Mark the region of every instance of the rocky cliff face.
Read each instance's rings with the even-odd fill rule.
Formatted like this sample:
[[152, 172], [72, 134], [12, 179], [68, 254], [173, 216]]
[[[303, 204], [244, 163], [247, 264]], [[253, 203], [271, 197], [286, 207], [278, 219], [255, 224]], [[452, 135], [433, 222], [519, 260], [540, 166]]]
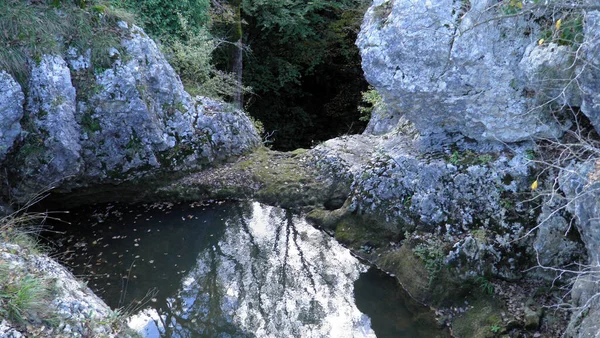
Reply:
[[[573, 65], [575, 54], [573, 48], [563, 41], [547, 41], [540, 44], [540, 37], [547, 31], [556, 31], [552, 19], [547, 19], [542, 9], [533, 10], [525, 15], [506, 15], [520, 9], [507, 3], [488, 0], [456, 1], [451, 0], [433, 1], [376, 0], [367, 12], [357, 43], [361, 51], [366, 79], [380, 92], [391, 111], [390, 115], [403, 115], [417, 127], [426, 146], [467, 140], [499, 142], [514, 142], [543, 137], [556, 138], [569, 123], [559, 121], [553, 113], [563, 105], [577, 106], [594, 121], [598, 114], [597, 99], [597, 61], [598, 41], [597, 16], [596, 12], [586, 13], [583, 31], [575, 33], [585, 35], [580, 62]], [[586, 57], [596, 61], [584, 61]]]
[[140, 28], [120, 23], [126, 37], [122, 42], [123, 51], [112, 50], [113, 65], [109, 69], [92, 71], [90, 51], [69, 50], [66, 56], [45, 55], [33, 63], [27, 88], [23, 88], [6, 73], [0, 71], [0, 155], [0, 167], [8, 172], [13, 196], [24, 198], [34, 192], [53, 186], [60, 191], [106, 183], [118, 183], [163, 172], [201, 168], [211, 163], [244, 153], [256, 147], [261, 142], [251, 122], [245, 114], [221, 102], [201, 97], [192, 98], [184, 89], [177, 75], [154, 43]]
[[[377, 236], [343, 222], [336, 229], [336, 236], [366, 253], [376, 262], [390, 269], [411, 293], [424, 302], [435, 303], [435, 297], [452, 297], [438, 287], [415, 283], [418, 274], [406, 273], [415, 266], [403, 256], [412, 251], [430, 268], [441, 262], [450, 267], [450, 278], [471, 282], [479, 276], [508, 280], [539, 279], [540, 274], [526, 275], [522, 272], [535, 265], [564, 266], [589, 256], [591, 265], [597, 268], [598, 238], [594, 224], [598, 210], [595, 182], [588, 182], [597, 165], [586, 163], [587, 173], [578, 167], [564, 170], [553, 187], [552, 178], [544, 185], [539, 175], [541, 168], [535, 161], [535, 138], [559, 138], [572, 124], [567, 107], [585, 114], [593, 127], [600, 132], [598, 96], [600, 42], [599, 11], [579, 11], [575, 17], [563, 16], [563, 22], [570, 20], [577, 38], [561, 41], [562, 32], [555, 21], [561, 16], [551, 17], [540, 7], [518, 16], [524, 2], [428, 0], [375, 0], [366, 14], [357, 43], [361, 51], [365, 76], [381, 95], [385, 105], [375, 110], [365, 135], [328, 141], [314, 150], [318, 157], [317, 166], [326, 172], [345, 173], [352, 185], [348, 210], [377, 220], [380, 226], [404, 239], [401, 247], [374, 240]], [[597, 332], [597, 279], [576, 282], [574, 302], [590, 309], [589, 317], [574, 319], [569, 333], [575, 336], [594, 336]], [[525, 329], [538, 328], [540, 321], [530, 325], [526, 319], [531, 309], [513, 309]], [[566, 199], [543, 199], [540, 190], [559, 187]], [[583, 240], [566, 235], [575, 223]], [[532, 193], [531, 184], [538, 179], [542, 188]], [[549, 30], [554, 36], [539, 41]], [[424, 275], [435, 278], [428, 269]]]
[[[598, 171], [600, 163], [597, 159], [585, 162], [571, 165], [560, 173], [559, 180], [561, 190], [565, 195], [566, 204], [561, 209], [565, 211], [562, 217], [576, 225], [588, 254], [588, 261], [586, 265], [579, 268], [573, 280], [572, 300], [575, 305], [572, 322], [567, 332], [567, 336], [578, 337], [600, 337], [600, 223], [598, 217], [600, 213], [600, 194], [598, 190], [600, 183]], [[541, 227], [546, 226], [542, 222]]]

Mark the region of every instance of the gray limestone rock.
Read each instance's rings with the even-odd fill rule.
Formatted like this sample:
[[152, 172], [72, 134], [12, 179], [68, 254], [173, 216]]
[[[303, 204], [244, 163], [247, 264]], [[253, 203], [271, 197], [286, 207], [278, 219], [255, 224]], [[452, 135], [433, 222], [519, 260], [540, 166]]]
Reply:
[[[23, 94], [17, 84], [4, 73], [0, 73], [0, 87], [5, 94], [0, 100], [0, 112], [8, 117], [0, 121], [0, 167], [9, 170], [14, 189], [12, 195], [21, 200], [51, 186], [56, 186], [55, 191], [68, 192], [74, 189], [110, 183], [115, 184], [160, 173], [203, 168], [211, 163], [244, 153], [258, 146], [261, 142], [252, 122], [245, 114], [222, 102], [200, 97], [192, 98], [185, 90], [178, 76], [155, 44], [140, 28], [122, 23], [118, 26], [123, 30], [122, 48], [110, 50], [113, 65], [108, 68], [93, 67], [90, 52], [69, 48], [65, 56], [45, 55], [32, 69], [25, 112], [22, 111]], [[19, 147], [10, 147], [18, 137], [23, 139]]]
[[0, 162], [10, 150], [14, 143], [21, 136], [21, 126], [19, 122], [23, 115], [23, 107], [24, 95], [19, 84], [8, 74], [4, 71], [0, 71]]
[[596, 160], [571, 165], [563, 170], [559, 176], [560, 188], [565, 195], [567, 201], [566, 210], [576, 216], [576, 225], [586, 249], [588, 257], [588, 273], [580, 275], [576, 280], [571, 291], [572, 302], [583, 309], [574, 311], [568, 331], [569, 335], [575, 337], [598, 337], [598, 319], [600, 315], [600, 221], [600, 213], [600, 176], [599, 172], [600, 160]]
[[35, 189], [39, 190], [52, 185], [58, 184], [67, 177], [72, 177], [80, 173], [82, 168], [81, 157], [81, 146], [79, 142], [80, 128], [75, 119], [76, 109], [76, 93], [71, 81], [70, 71], [65, 61], [61, 57], [44, 55], [37, 65], [32, 68], [26, 111], [32, 123], [30, 133], [37, 135], [29, 137], [27, 146], [33, 147], [37, 146], [42, 154], [33, 151], [25, 156], [29, 158], [26, 162], [30, 165], [27, 169], [37, 172], [37, 185], [32, 183]]
[[523, 307], [524, 313], [524, 327], [529, 330], [537, 330], [540, 325], [542, 314], [542, 308], [538, 306], [527, 305]]
[[581, 75], [578, 83], [583, 93], [583, 97], [581, 110], [590, 120], [595, 129], [600, 133], [600, 11], [593, 11], [586, 13], [584, 19], [584, 40], [581, 47], [581, 53], [583, 60], [578, 71]]
[[[110, 326], [117, 323], [115, 313], [82, 282], [76, 279], [67, 269], [45, 255], [37, 255], [17, 245], [0, 241], [0, 259], [4, 265], [9, 267], [13, 281], [26, 276], [46, 283], [52, 286], [52, 299], [35, 299], [45, 306], [37, 307], [24, 308], [22, 314], [28, 321], [27, 327], [10, 322], [8, 317], [0, 322], [0, 337], [21, 337], [21, 334], [13, 327], [18, 327], [20, 331], [24, 331], [24, 336], [64, 337], [101, 336], [112, 336], [119, 333], [119, 329]], [[41, 324], [40, 319], [51, 320], [56, 324], [55, 328], [37, 324]], [[121, 331], [119, 336], [130, 337], [131, 335]], [[39, 332], [27, 332], [32, 329]], [[43, 310], [44, 314], [36, 313]], [[89, 325], [80, 325], [87, 322]]]
[[555, 88], [560, 88], [565, 83], [547, 82], [547, 78], [555, 75], [562, 80], [572, 78], [561, 73], [572, 72], [570, 52], [566, 46], [537, 45], [540, 28], [535, 22], [520, 15], [496, 19], [504, 13], [496, 1], [486, 0], [461, 1], [443, 0], [439, 1], [419, 0], [375, 0], [367, 12], [357, 42], [360, 49], [366, 78], [379, 91], [389, 109], [403, 115], [415, 125], [428, 144], [449, 143], [461, 138], [479, 141], [515, 142], [537, 137], [553, 137], [561, 135], [563, 127], [551, 115], [553, 105], [542, 105], [550, 98], [559, 97], [556, 102], [577, 105], [581, 98], [573, 92], [557, 93]]
[[550, 202], [546, 200], [542, 208], [542, 212], [538, 218], [538, 229], [535, 239], [534, 244], [539, 264], [545, 267], [564, 267], [574, 262], [577, 257], [582, 257], [584, 250], [582, 243], [570, 239], [568, 236], [572, 224], [560, 213], [555, 212], [558, 207], [557, 205], [550, 206]]
[[468, 277], [488, 271], [509, 279], [518, 277], [512, 271], [515, 267], [515, 246], [525, 245], [520, 239], [536, 216], [531, 212], [531, 206], [523, 202], [520, 196], [529, 189], [529, 173], [532, 163], [526, 159], [525, 148], [516, 148], [514, 153], [501, 152], [486, 154], [478, 154], [466, 151], [454, 154], [434, 153], [421, 153], [414, 147], [412, 136], [397, 132], [378, 136], [365, 134], [330, 140], [312, 150], [318, 160], [316, 167], [329, 175], [336, 173], [340, 176], [350, 173], [351, 187], [351, 208], [354, 212], [371, 215], [380, 220], [381, 226], [396, 234], [417, 230], [437, 234], [445, 234], [445, 239], [453, 249], [447, 260]]
[[600, 181], [596, 172], [600, 163], [593, 161], [580, 164], [574, 164], [562, 171], [559, 177], [560, 188], [565, 194], [566, 200], [569, 201], [565, 209], [576, 217], [576, 224], [589, 255], [590, 264], [600, 264], [600, 217], [600, 193], [598, 189], [600, 186]]

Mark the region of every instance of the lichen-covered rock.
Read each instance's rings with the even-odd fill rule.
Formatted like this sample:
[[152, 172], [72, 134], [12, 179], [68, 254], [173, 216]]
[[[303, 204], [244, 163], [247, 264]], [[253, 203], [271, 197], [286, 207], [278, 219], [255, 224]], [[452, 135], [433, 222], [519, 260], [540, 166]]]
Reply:
[[600, 337], [599, 325], [600, 311], [600, 220], [600, 194], [598, 190], [600, 183], [598, 171], [600, 167], [600, 159], [572, 165], [561, 172], [559, 176], [559, 183], [566, 200], [565, 210], [575, 216], [575, 222], [588, 255], [588, 265], [585, 269], [587, 272], [578, 276], [575, 280], [571, 293], [572, 300], [577, 307], [573, 313], [572, 321], [567, 332], [569, 336], [578, 337]]
[[23, 107], [24, 95], [19, 84], [8, 74], [5, 72], [0, 70], [0, 161], [3, 160], [6, 154], [11, 148], [16, 139], [21, 135], [21, 126], [19, 122], [23, 115]]
[[[367, 126], [365, 129], [364, 134], [381, 135], [391, 132], [396, 128], [407, 129], [407, 128], [414, 129], [411, 123], [407, 121], [401, 112], [392, 109], [388, 109], [385, 105], [377, 107], [372, 111], [371, 117]], [[413, 132], [418, 133], [415, 129]]]
[[[0, 337], [27, 337], [31, 336], [42, 337], [91, 337], [114, 336], [131, 337], [122, 319], [113, 311], [83, 283], [77, 280], [67, 269], [45, 255], [39, 255], [17, 245], [4, 242], [0, 242], [0, 259], [3, 265], [9, 267], [9, 276], [3, 276], [17, 288], [21, 286], [19, 281], [25, 279], [29, 281], [28, 287], [43, 287], [53, 294], [44, 297], [32, 300], [36, 306], [26, 307], [24, 302], [21, 309], [21, 316], [28, 321], [28, 325], [20, 325], [5, 318], [0, 322]], [[24, 290], [22, 296], [25, 300], [29, 295], [30, 290]], [[54, 325], [47, 325], [50, 321]]]
[[584, 18], [584, 39], [581, 48], [581, 53], [583, 60], [578, 71], [581, 76], [577, 82], [582, 92], [583, 100], [581, 110], [590, 120], [595, 129], [600, 133], [600, 11], [589, 11]]
[[452, 248], [448, 254], [447, 261], [458, 268], [467, 277], [489, 272], [507, 278], [518, 278], [513, 271], [520, 257], [513, 246], [523, 246], [525, 242], [519, 240], [535, 220], [535, 214], [530, 205], [522, 201], [521, 194], [529, 189], [529, 176], [532, 163], [525, 158], [525, 149], [516, 148], [514, 153], [503, 152], [479, 154], [469, 151], [449, 153], [419, 153], [412, 144], [412, 137], [398, 133], [381, 136], [362, 135], [330, 140], [311, 151], [317, 154], [317, 165], [323, 172], [335, 172], [350, 173], [352, 183], [350, 197], [352, 210], [356, 213], [374, 216], [380, 220], [380, 225], [392, 233], [401, 234], [418, 231], [443, 235]]
[[573, 240], [567, 236], [571, 229], [572, 224], [560, 212], [556, 212], [559, 207], [558, 205], [553, 205], [547, 200], [542, 208], [542, 212], [538, 218], [538, 228], [534, 243], [534, 247], [539, 264], [544, 267], [564, 267], [577, 260], [578, 257], [582, 257], [584, 253], [584, 248], [581, 242]]
[[[69, 48], [65, 58], [55, 55], [44, 55], [32, 69], [24, 118], [17, 103], [23, 100], [22, 95], [11, 78], [5, 75], [0, 77], [0, 88], [6, 88], [7, 94], [2, 106], [9, 118], [0, 122], [0, 132], [8, 137], [0, 137], [0, 149], [7, 149], [16, 142], [6, 160], [2, 161], [4, 154], [0, 151], [0, 167], [7, 169], [14, 188], [12, 195], [18, 199], [25, 199], [33, 193], [55, 186], [57, 192], [68, 192], [75, 189], [104, 184], [115, 184], [161, 173], [202, 168], [213, 163], [242, 154], [259, 146], [260, 140], [252, 122], [245, 114], [222, 102], [200, 97], [193, 98], [185, 91], [179, 78], [155, 44], [140, 28], [121, 23], [119, 27], [123, 32], [122, 48], [110, 50], [113, 65], [106, 69], [97, 67], [92, 69], [91, 52]], [[25, 131], [19, 133], [19, 119]]]
[[[446, 0], [437, 1], [421, 0], [375, 0], [367, 12], [357, 42], [361, 52], [363, 69], [367, 79], [378, 91], [393, 114], [402, 114], [419, 129], [425, 145], [456, 142], [461, 139], [495, 142], [515, 142], [537, 137], [553, 137], [561, 135], [563, 128], [552, 115], [552, 111], [564, 103], [578, 107], [581, 103], [581, 90], [588, 93], [582, 107], [591, 113], [598, 104], [596, 87], [599, 79], [598, 63], [598, 32], [596, 14], [586, 14], [586, 42], [582, 46], [583, 55], [588, 56], [587, 66], [578, 73], [573, 65], [573, 46], [559, 46], [554, 43], [538, 44], [540, 33], [544, 28], [539, 26], [538, 21], [525, 15], [506, 16], [497, 1], [487, 0], [460, 1]], [[576, 85], [577, 81], [585, 83], [581, 89]]]
[[35, 156], [29, 157], [32, 161], [28, 163], [37, 170], [38, 182], [44, 186], [59, 184], [63, 179], [78, 174], [81, 170], [81, 146], [79, 142], [80, 128], [75, 119], [76, 109], [76, 96], [75, 89], [72, 84], [70, 72], [66, 62], [61, 57], [45, 55], [41, 60], [32, 70], [27, 101], [26, 112], [29, 122], [29, 138], [38, 148]]

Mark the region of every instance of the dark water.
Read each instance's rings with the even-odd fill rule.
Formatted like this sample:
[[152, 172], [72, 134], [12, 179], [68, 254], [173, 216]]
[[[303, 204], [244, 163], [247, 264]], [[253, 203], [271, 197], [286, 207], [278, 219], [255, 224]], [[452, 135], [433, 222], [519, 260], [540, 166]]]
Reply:
[[78, 210], [70, 216], [71, 225], [57, 224], [53, 230], [69, 233], [52, 235], [51, 240], [59, 249], [58, 257], [78, 275], [113, 308], [121, 308], [133, 315], [130, 324], [148, 337], [421, 337], [445, 337], [446, 333], [437, 329], [430, 313], [424, 308], [412, 302], [393, 279], [361, 263], [330, 237], [307, 224], [303, 219], [286, 210], [249, 202], [183, 205], [159, 204], [135, 207], [108, 205]]

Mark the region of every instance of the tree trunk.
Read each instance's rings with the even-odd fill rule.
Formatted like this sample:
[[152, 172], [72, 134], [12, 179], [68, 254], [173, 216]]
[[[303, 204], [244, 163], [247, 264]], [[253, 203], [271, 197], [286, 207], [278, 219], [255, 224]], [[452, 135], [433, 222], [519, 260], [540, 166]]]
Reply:
[[235, 91], [233, 95], [233, 99], [234, 103], [239, 109], [243, 109], [243, 92], [242, 90], [243, 86], [242, 82], [243, 66], [243, 50], [242, 29], [241, 6], [241, 0], [232, 0], [231, 2], [235, 17], [232, 37], [232, 41], [235, 41], [235, 45], [232, 47], [231, 58], [231, 70], [234, 74], [237, 81]]

